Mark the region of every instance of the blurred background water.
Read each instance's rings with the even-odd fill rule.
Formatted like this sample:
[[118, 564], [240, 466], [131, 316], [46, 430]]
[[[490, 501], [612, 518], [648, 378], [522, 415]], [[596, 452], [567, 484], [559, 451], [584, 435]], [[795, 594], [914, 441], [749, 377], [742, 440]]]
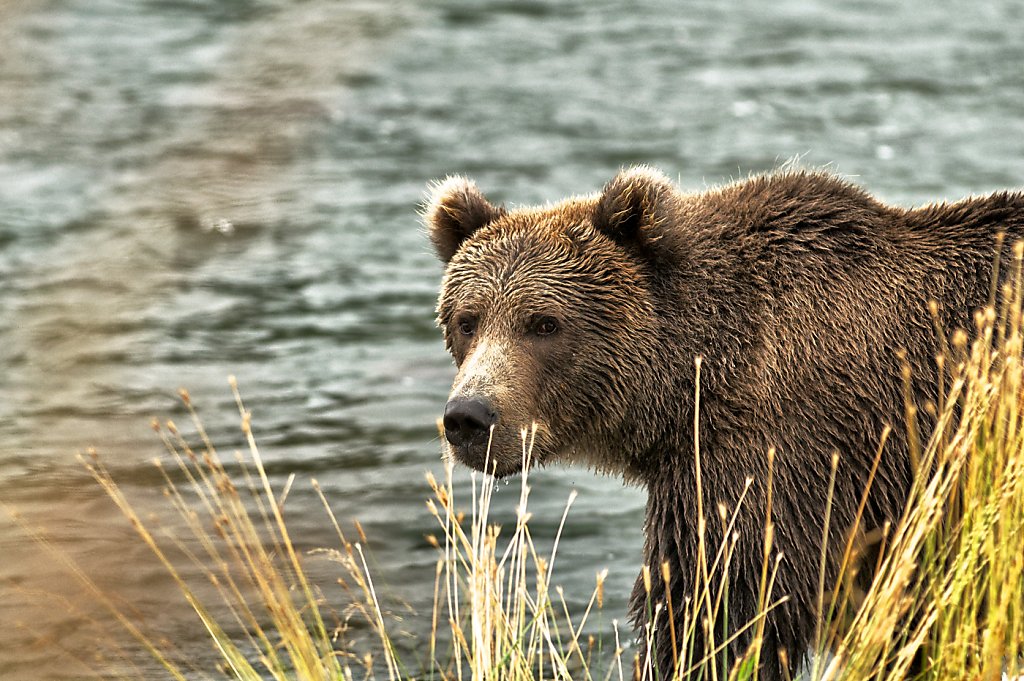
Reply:
[[[907, 205], [1022, 185], [1024, 167], [1024, 5], [1007, 0], [964, 4], [907, 2], [609, 2], [605, 0], [306, 1], [270, 0], [14, 0], [0, 5], [0, 499], [50, 535], [108, 590], [200, 663], [213, 657], [205, 632], [146, 550], [73, 458], [76, 451], [94, 444], [143, 511], [167, 513], [150, 460], [163, 450], [148, 425], [151, 416], [183, 419], [174, 391], [187, 386], [224, 451], [242, 445], [225, 376], [237, 374], [276, 486], [298, 474], [287, 505], [293, 532], [303, 549], [332, 544], [332, 534], [308, 482], [318, 477], [339, 517], [363, 522], [378, 564], [376, 576], [419, 610], [401, 625], [414, 634], [427, 630], [435, 554], [423, 538], [434, 526], [424, 507], [426, 470], [441, 471], [436, 425], [454, 371], [432, 322], [440, 272], [415, 215], [426, 181], [456, 172], [472, 175], [493, 200], [525, 205], [596, 190], [624, 164], [655, 163], [691, 190], [772, 168], [793, 157], [849, 175], [885, 199]], [[89, 619], [102, 616], [56, 561], [40, 551], [6, 513], [0, 513], [0, 679], [87, 678], [96, 635]], [[537, 533], [552, 533], [571, 487], [581, 494], [568, 523], [556, 579], [576, 604], [590, 595], [596, 570], [610, 568], [606, 622], [624, 616], [626, 595], [639, 564], [643, 493], [581, 469], [551, 469], [532, 476]], [[519, 490], [499, 485], [494, 504], [510, 514]], [[158, 673], [138, 657], [144, 677]], [[313, 567], [329, 580], [333, 567]]]

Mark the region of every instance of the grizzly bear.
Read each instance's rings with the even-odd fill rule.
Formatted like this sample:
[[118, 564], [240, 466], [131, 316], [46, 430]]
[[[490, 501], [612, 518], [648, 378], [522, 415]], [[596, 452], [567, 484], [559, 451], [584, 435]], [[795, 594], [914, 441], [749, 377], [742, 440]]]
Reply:
[[[424, 216], [436, 253], [447, 266], [436, 312], [458, 372], [443, 417], [445, 438], [458, 461], [503, 477], [523, 467], [522, 427], [537, 423], [531, 463], [580, 462], [647, 487], [644, 566], [631, 600], [631, 614], [641, 630], [658, 604], [671, 605], [680, 632], [685, 601], [698, 596], [699, 511], [707, 518], [703, 546], [709, 564], [726, 538], [718, 508], [737, 514], [724, 615], [734, 629], [756, 617], [761, 585], [769, 479], [768, 450], [773, 450], [771, 514], [778, 565], [773, 596], [788, 599], [766, 616], [760, 678], [775, 681], [791, 676], [816, 636], [820, 563], [828, 586], [839, 578], [842, 554], [865, 490], [869, 490], [860, 526], [868, 532], [900, 517], [914, 475], [904, 414], [908, 396], [920, 404], [935, 397], [937, 334], [968, 326], [973, 311], [988, 302], [997, 242], [1009, 247], [1024, 234], [1024, 194], [1009, 192], [910, 209], [886, 205], [852, 184], [826, 172], [793, 170], [758, 176], [704, 192], [684, 193], [656, 169], [639, 167], [621, 171], [601, 192], [542, 207], [511, 210], [491, 204], [470, 180], [454, 176], [434, 186]], [[671, 671], [676, 653], [664, 610], [656, 627], [654, 655], [662, 676]], [[893, 427], [872, 484], [867, 484], [885, 426]], [[834, 453], [838, 455], [826, 540], [822, 547]], [[748, 631], [723, 653], [735, 659], [751, 641]], [[699, 626], [693, 648], [702, 657], [706, 634]], [[922, 409], [918, 435], [926, 438], [929, 426]], [[669, 585], [661, 579], [664, 562], [669, 564]], [[911, 367], [909, 392], [901, 370]]]

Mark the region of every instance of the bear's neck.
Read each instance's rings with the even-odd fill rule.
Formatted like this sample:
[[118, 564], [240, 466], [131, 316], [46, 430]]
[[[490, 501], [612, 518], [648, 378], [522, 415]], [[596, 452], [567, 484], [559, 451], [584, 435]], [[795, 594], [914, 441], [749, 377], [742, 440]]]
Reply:
[[[750, 385], [757, 385], [759, 366], [755, 339], [739, 337], [734, 330], [747, 326], [756, 326], [755, 321], [746, 322], [737, 314], [730, 319], [723, 313], [717, 318], [724, 320], [722, 327], [695, 331], [692, 337], [701, 339], [691, 344], [673, 343], [671, 332], [665, 330], [656, 357], [652, 358], [652, 386], [666, 386], [645, 391], [639, 398], [621, 432], [621, 450], [627, 452], [626, 477], [639, 482], [650, 488], [665, 484], [666, 476], [686, 476], [694, 485], [695, 448], [702, 443], [707, 456], [721, 449], [720, 438], [728, 438], [731, 428], [740, 427], [751, 406], [742, 402], [739, 396], [750, 395]], [[716, 462], [716, 466], [729, 467], [729, 462]]]

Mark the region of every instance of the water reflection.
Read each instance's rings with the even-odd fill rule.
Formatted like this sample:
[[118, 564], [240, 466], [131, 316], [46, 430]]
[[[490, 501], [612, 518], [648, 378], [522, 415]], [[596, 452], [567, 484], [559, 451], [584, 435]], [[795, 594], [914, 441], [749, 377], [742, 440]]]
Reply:
[[[310, 340], [309, 311], [289, 304], [307, 287], [325, 283], [262, 271], [240, 279], [224, 266], [255, 247], [284, 246], [323, 222], [305, 192], [319, 139], [348, 107], [343, 74], [380, 52], [389, 33], [403, 22], [402, 7], [377, 8], [342, 5], [225, 3], [217, 12], [189, 4], [91, 3], [89, 8], [21, 3], [3, 6], [0, 64], [5, 95], [0, 101], [4, 211], [3, 380], [0, 499], [23, 511], [31, 526], [45, 526], [55, 542], [140, 614], [172, 620], [165, 631], [181, 644], [195, 639], [194, 625], [161, 573], [70, 458], [74, 450], [95, 442], [133, 488], [153, 488], [160, 481], [143, 463], [159, 451], [143, 415], [176, 412], [171, 393], [187, 373], [209, 373], [192, 386], [222, 383], [230, 362], [245, 367], [272, 360], [287, 337]], [[88, 620], [104, 616], [58, 563], [30, 543], [5, 515], [0, 521], [4, 546], [0, 582], [5, 586], [0, 671], [23, 678], [67, 678], [77, 666], [53, 648], [69, 650], [72, 658], [93, 647]], [[265, 421], [283, 421], [271, 443], [292, 454], [344, 438], [346, 421], [326, 410], [324, 419], [289, 421], [288, 411]], [[288, 306], [291, 319], [277, 329], [259, 329], [262, 302]], [[207, 361], [187, 346], [197, 328], [204, 330]], [[331, 460], [322, 450], [293, 468], [317, 468]], [[297, 391], [267, 376], [268, 390]]]

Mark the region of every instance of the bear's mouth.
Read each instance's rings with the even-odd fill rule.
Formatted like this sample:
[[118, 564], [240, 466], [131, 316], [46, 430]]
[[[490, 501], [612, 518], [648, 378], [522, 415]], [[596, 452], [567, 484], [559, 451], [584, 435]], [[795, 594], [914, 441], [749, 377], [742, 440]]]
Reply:
[[498, 479], [508, 477], [520, 472], [522, 467], [522, 461], [518, 459], [510, 459], [497, 455], [496, 449], [492, 443], [483, 442], [454, 445], [449, 444], [449, 449], [457, 461], [473, 469], [493, 476]]

